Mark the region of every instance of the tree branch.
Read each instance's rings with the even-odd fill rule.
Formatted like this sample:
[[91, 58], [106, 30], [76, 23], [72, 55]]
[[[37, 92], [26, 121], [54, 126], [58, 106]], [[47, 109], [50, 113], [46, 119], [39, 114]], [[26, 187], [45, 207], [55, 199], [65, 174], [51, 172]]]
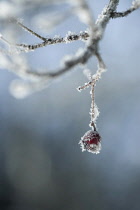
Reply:
[[[1, 35], [0, 38], [2, 40], [6, 43], [11, 46], [17, 47], [19, 48], [21, 52], [27, 52], [40, 48], [44, 47], [48, 45], [51, 45], [63, 43], [71, 43], [71, 42], [80, 40], [81, 41], [85, 41], [89, 39], [89, 35], [88, 32], [84, 31], [86, 32], [80, 32], [79, 34], [75, 34], [71, 32], [70, 32], [64, 37], [55, 36], [54, 38], [43, 38], [46, 40], [41, 43], [36, 44], [32, 45], [24, 44], [16, 44], [12, 43], [7, 40]], [[24, 48], [26, 49], [23, 49]]]
[[75, 57], [74, 55], [70, 60], [65, 62], [63, 67], [53, 73], [35, 73], [32, 71], [26, 71], [30, 74], [36, 75], [37, 76], [41, 78], [44, 77], [54, 77], [59, 76], [68, 71], [73, 67], [81, 63], [82, 64], [86, 63], [91, 56], [95, 54], [99, 56], [98, 49], [98, 45], [99, 39], [100, 41], [102, 37], [107, 24], [109, 22], [111, 13], [115, 10], [116, 10], [119, 0], [110, 0], [109, 4], [103, 10], [103, 11], [96, 22], [96, 30], [94, 30], [94, 37], [90, 37], [92, 38], [92, 42], [86, 47], [82, 54]]
[[138, 9], [140, 6], [140, 2], [136, 1], [134, 1], [133, 3], [132, 1], [132, 6], [127, 10], [123, 12], [112, 12], [111, 14], [111, 18], [116, 18], [125, 17], [130, 14], [134, 11]]

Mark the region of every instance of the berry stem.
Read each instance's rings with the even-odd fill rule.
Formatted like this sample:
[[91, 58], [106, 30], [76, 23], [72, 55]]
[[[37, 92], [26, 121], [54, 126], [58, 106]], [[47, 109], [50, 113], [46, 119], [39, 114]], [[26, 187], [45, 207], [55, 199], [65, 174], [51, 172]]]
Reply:
[[94, 85], [96, 84], [92, 83], [91, 88], [91, 93], [90, 91], [91, 97], [91, 107], [90, 112], [91, 118], [90, 125], [94, 131], [95, 129], [96, 131], [96, 128], [94, 122], [95, 116], [95, 112], [94, 107], [95, 109], [94, 95]]
[[90, 125], [92, 128], [92, 130], [96, 131], [96, 127], [93, 121], [90, 123]]

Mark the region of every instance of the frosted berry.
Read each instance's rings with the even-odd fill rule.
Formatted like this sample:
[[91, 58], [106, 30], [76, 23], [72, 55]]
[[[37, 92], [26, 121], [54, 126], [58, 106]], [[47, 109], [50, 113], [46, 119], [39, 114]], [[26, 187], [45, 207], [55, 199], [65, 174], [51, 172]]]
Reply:
[[89, 152], [97, 154], [100, 152], [101, 148], [101, 138], [99, 134], [96, 130], [90, 130], [88, 131], [87, 131], [81, 139], [79, 143], [81, 145], [82, 151], [86, 151], [87, 150]]

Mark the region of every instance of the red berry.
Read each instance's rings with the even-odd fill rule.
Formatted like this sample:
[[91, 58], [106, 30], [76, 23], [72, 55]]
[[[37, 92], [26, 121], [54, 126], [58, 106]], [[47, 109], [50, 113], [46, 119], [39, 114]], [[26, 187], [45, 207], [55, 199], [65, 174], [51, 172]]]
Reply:
[[86, 151], [97, 154], [100, 152], [101, 148], [101, 138], [98, 132], [93, 130], [88, 130], [90, 131], [87, 131], [81, 139], [79, 143], [81, 145], [82, 151], [88, 150]]

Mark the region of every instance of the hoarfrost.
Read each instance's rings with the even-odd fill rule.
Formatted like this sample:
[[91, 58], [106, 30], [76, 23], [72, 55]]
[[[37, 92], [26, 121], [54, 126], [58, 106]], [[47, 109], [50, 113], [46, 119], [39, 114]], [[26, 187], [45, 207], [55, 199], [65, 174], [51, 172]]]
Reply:
[[81, 86], [77, 87], [79, 88], [75, 88], [80, 92], [83, 90], [79, 87]]
[[86, 132], [79, 142], [80, 146], [81, 146], [82, 152], [86, 151], [96, 154], [100, 153], [101, 147], [101, 138], [98, 132], [96, 131], [90, 130]]
[[140, 0], [136, 0], [132, 2], [132, 7], [138, 8], [140, 5]]
[[[92, 119], [95, 123], [100, 113], [96, 104], [94, 104], [94, 118]], [[88, 114], [92, 115], [92, 110], [91, 108], [90, 110], [91, 112]]]

